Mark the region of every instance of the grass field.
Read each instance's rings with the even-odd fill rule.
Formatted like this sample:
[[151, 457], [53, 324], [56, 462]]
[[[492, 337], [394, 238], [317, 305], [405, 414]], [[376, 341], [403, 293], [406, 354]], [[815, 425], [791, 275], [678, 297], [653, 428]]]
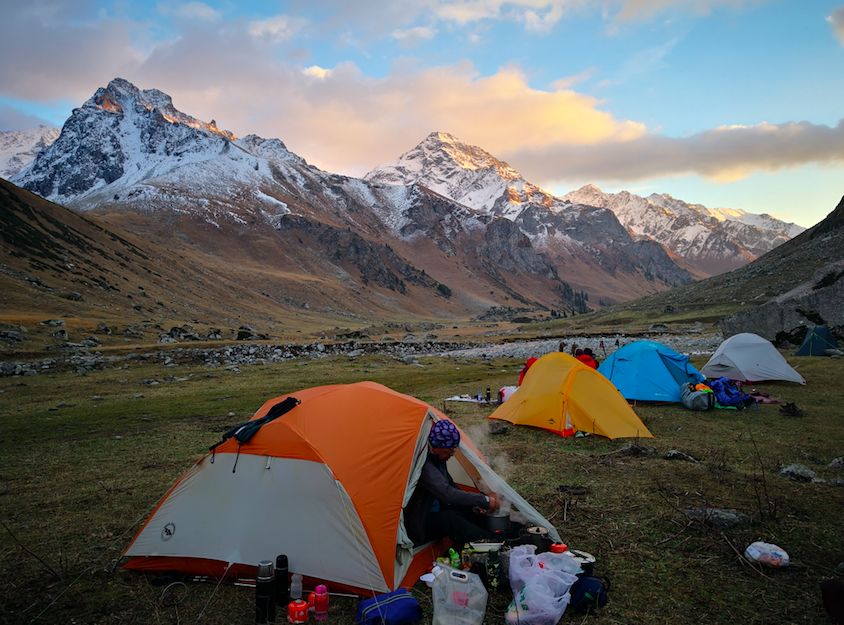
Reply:
[[[826, 466], [844, 453], [844, 360], [792, 359], [809, 382], [805, 387], [768, 383], [763, 390], [803, 407], [804, 417], [785, 417], [773, 405], [743, 412], [692, 413], [673, 406], [635, 406], [656, 438], [641, 442], [656, 449], [652, 456], [628, 456], [619, 451], [625, 442], [592, 437], [564, 440], [540, 430], [513, 427], [503, 436], [486, 436], [486, 408], [470, 404], [447, 404], [450, 416], [475, 437], [501, 474], [556, 525], [566, 543], [597, 556], [596, 572], [611, 579], [610, 603], [601, 613], [587, 618], [563, 616], [568, 622], [681, 624], [784, 623], [826, 624], [817, 583], [833, 574], [844, 558], [844, 489], [828, 481], [844, 477], [844, 472]], [[288, 362], [281, 365], [242, 367], [240, 374], [224, 369], [133, 364], [81, 376], [71, 373], [0, 379], [0, 520], [0, 617], [3, 623], [177, 623], [244, 624], [255, 622], [252, 589], [206, 583], [189, 584], [181, 596], [163, 595], [153, 577], [114, 570], [121, 553], [148, 512], [173, 481], [229, 427], [244, 420], [267, 399], [297, 389], [327, 383], [374, 380], [442, 407], [445, 396], [513, 383], [521, 362], [422, 358], [420, 367], [381, 356]], [[736, 509], [754, 518], [751, 527], [721, 531], [687, 520], [682, 510], [707, 506]], [[737, 555], [754, 539], [777, 543], [791, 555], [793, 565], [784, 570], [760, 570]], [[796, 483], [777, 474], [780, 465], [802, 462], [827, 483]], [[335, 598], [332, 604], [330, 622], [353, 623], [354, 599]], [[490, 598], [486, 622], [499, 624], [510, 597], [501, 593]], [[676, 448], [700, 460], [696, 463], [665, 460], [667, 450]], [[414, 591], [430, 617], [430, 590], [419, 584]], [[587, 493], [574, 497], [559, 487], [583, 486]]]

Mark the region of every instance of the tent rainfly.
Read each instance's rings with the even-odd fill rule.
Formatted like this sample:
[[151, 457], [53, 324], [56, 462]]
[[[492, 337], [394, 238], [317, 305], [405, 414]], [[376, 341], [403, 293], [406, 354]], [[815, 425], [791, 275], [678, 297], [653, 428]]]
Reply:
[[487, 418], [505, 420], [518, 425], [527, 425], [546, 429], [563, 436], [573, 435], [578, 430], [600, 435], [611, 439], [629, 437], [654, 437], [612, 383], [597, 371], [567, 354], [554, 352], [543, 356], [531, 366], [518, 390]]
[[600, 364], [598, 371], [613, 383], [627, 400], [667, 402], [681, 402], [680, 386], [685, 383], [696, 383], [704, 381], [705, 377], [689, 362], [689, 358], [656, 341], [640, 340], [628, 344], [613, 353]]
[[[328, 582], [332, 589], [371, 594], [412, 586], [444, 546], [438, 542], [414, 547], [406, 532], [402, 513], [416, 487], [427, 453], [427, 436], [434, 422], [447, 417], [424, 402], [370, 381], [353, 384], [316, 387], [266, 401], [248, 424], [276, 415], [281, 404], [287, 411], [276, 418], [266, 421], [243, 443], [236, 434], [220, 443], [177, 480], [158, 504], [126, 550], [126, 569], [216, 576], [254, 576], [258, 562], [287, 554], [290, 571], [302, 574], [309, 583]], [[449, 462], [449, 471], [459, 487], [477, 491], [481, 480], [522, 514], [530, 525], [544, 526], [555, 540], [559, 540], [558, 531], [491, 468], [464, 432], [457, 453]]]
[[739, 333], [724, 340], [700, 372], [709, 378], [727, 377], [731, 380], [756, 382], [770, 380], [788, 381], [805, 384], [805, 379], [794, 369], [790, 366], [771, 342], [753, 333]]

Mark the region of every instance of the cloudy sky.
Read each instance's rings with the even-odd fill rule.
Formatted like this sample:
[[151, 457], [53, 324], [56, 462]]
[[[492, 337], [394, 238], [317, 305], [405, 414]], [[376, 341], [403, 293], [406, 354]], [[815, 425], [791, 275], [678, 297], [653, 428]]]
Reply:
[[174, 1], [115, 0], [0, 0], [0, 131], [46, 123], [60, 127], [71, 111], [117, 75], [144, 89], [158, 88], [172, 95], [176, 108], [239, 134], [278, 137], [308, 161], [330, 171], [358, 175], [398, 157], [434, 130], [450, 133], [509, 162], [530, 180], [560, 194], [591, 182], [610, 192], [626, 189], [639, 194], [668, 193], [685, 201], [764, 212], [810, 227], [836, 206], [844, 191], [844, 0], [430, 0]]

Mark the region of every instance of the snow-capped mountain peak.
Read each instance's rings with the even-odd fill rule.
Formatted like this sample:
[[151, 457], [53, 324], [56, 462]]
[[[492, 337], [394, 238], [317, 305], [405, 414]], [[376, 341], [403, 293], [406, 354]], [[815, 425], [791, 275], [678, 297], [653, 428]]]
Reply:
[[169, 95], [157, 89], [141, 90], [127, 80], [120, 78], [115, 78], [104, 88], [98, 89], [92, 97], [82, 106], [95, 106], [112, 113], [123, 113], [125, 107], [138, 105], [150, 112], [157, 111], [163, 119], [172, 124], [181, 124], [196, 129], [219, 135], [231, 141], [236, 139], [233, 133], [218, 128], [215, 120], [208, 122], [201, 121], [176, 109]]
[[8, 179], [14, 176], [31, 162], [39, 152], [53, 143], [59, 135], [59, 129], [43, 125], [34, 128], [25, 130], [9, 131], [0, 131], [0, 177]]
[[368, 181], [391, 185], [419, 184], [469, 207], [494, 215], [511, 219], [522, 210], [524, 204], [530, 202], [547, 204], [548, 194], [538, 187], [528, 182], [509, 164], [496, 158], [481, 148], [464, 142], [449, 133], [433, 132], [412, 149], [402, 155], [394, 163], [376, 168], [363, 177]]

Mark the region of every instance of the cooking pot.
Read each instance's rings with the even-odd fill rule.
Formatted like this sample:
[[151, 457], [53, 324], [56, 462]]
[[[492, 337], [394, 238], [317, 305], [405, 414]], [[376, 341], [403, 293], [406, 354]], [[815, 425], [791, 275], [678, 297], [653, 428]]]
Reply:
[[510, 528], [510, 523], [509, 512], [496, 511], [494, 512], [487, 513], [486, 518], [486, 525], [488, 531], [498, 534], [506, 534]]
[[522, 544], [531, 544], [535, 546], [537, 554], [549, 551], [553, 541], [549, 535], [547, 528], [536, 526], [531, 526], [521, 530], [519, 538]]

